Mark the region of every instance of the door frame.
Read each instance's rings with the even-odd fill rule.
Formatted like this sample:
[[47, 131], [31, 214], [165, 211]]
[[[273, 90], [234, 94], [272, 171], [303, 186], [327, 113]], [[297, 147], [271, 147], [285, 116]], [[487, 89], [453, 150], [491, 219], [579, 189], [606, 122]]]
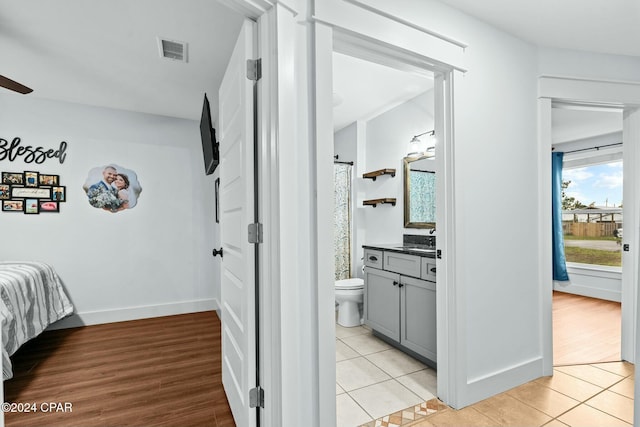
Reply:
[[[454, 278], [455, 264], [455, 208], [453, 127], [454, 105], [453, 87], [455, 79], [463, 76], [463, 70], [398, 46], [372, 39], [365, 35], [335, 25], [329, 26], [317, 22], [315, 61], [315, 76], [324, 76], [317, 80], [315, 105], [316, 141], [325, 141], [317, 150], [316, 164], [317, 182], [332, 184], [333, 147], [332, 54], [336, 52], [392, 67], [403, 71], [434, 74], [434, 104], [435, 118], [434, 127], [438, 140], [436, 147], [437, 166], [441, 177], [437, 182], [436, 197], [438, 201], [436, 214], [438, 227], [437, 249], [441, 251], [442, 257], [435, 260], [437, 271], [437, 355], [438, 365], [437, 388], [438, 398], [450, 406], [458, 407], [462, 400], [459, 391], [466, 386], [466, 367], [464, 349], [464, 334], [457, 327], [464, 324], [460, 319], [461, 311], [457, 310], [461, 303]], [[333, 225], [332, 209], [333, 187], [329, 185], [318, 189], [318, 218], [328, 218], [323, 227], [329, 230]], [[334, 321], [332, 316], [330, 320], [319, 318], [321, 324], [329, 322], [333, 329]], [[322, 281], [332, 282], [332, 268]], [[334, 252], [329, 246], [321, 255], [327, 257]], [[329, 300], [334, 300], [333, 287], [331, 287]]]
[[[261, 420], [265, 426], [307, 425], [317, 427], [334, 424], [336, 419], [335, 380], [335, 356], [334, 287], [325, 285], [333, 282], [333, 249], [321, 233], [332, 227], [332, 143], [332, 100], [331, 61], [335, 27], [314, 19], [310, 4], [300, 3], [295, 6], [273, 0], [217, 0], [259, 23], [258, 55], [263, 61], [262, 79], [259, 85], [259, 173], [262, 185], [259, 191], [261, 216], [263, 220], [264, 244], [260, 245], [260, 280], [263, 287], [260, 294], [261, 370], [265, 395], [265, 408], [261, 412]], [[462, 78], [464, 70], [420, 55], [398, 46], [386, 45], [387, 55], [400, 54], [416, 67], [428, 65], [437, 69], [436, 88], [444, 99], [443, 116], [435, 122], [436, 131], [442, 135], [442, 178], [438, 191], [448, 190], [438, 214], [440, 238], [437, 245], [444, 255], [438, 262], [438, 393], [445, 402], [455, 407], [466, 385], [465, 340], [463, 312], [464, 301], [455, 285], [455, 222], [453, 122], [454, 82]], [[373, 41], [347, 29], [342, 29], [356, 41]], [[290, 197], [296, 197], [302, 207], [290, 209]], [[383, 43], [368, 43], [379, 48]]]
[[[640, 83], [611, 81], [549, 76], [541, 76], [539, 80], [538, 125], [539, 204], [539, 238], [541, 279], [542, 335], [541, 340], [543, 359], [543, 375], [553, 375], [553, 351], [552, 294], [553, 290], [552, 265], [551, 200], [550, 193], [551, 189], [552, 107], [553, 102], [567, 102], [592, 106], [602, 105], [620, 107], [624, 109], [623, 151], [624, 173], [624, 216], [625, 230], [624, 241], [631, 244], [631, 252], [623, 252], [622, 299], [622, 341], [621, 358], [635, 364], [638, 327], [637, 308], [640, 304], [637, 291], [639, 278], [640, 251], [638, 251], [640, 203], [640, 187], [634, 184], [640, 177], [640, 131], [632, 131], [627, 118], [629, 114], [640, 107]], [[640, 393], [636, 385], [636, 402]]]

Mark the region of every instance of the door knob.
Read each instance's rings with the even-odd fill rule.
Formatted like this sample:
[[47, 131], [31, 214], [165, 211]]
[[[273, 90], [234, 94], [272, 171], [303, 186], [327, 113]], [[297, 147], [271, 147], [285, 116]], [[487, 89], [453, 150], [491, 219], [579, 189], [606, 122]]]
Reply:
[[214, 257], [218, 255], [220, 255], [221, 258], [223, 258], [223, 249], [222, 247], [218, 250], [219, 249], [214, 249], [212, 253], [212, 254]]

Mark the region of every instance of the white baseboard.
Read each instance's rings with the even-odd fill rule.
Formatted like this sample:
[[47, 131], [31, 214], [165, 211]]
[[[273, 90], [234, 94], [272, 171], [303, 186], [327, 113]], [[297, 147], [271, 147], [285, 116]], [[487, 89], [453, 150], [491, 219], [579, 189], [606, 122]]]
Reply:
[[215, 299], [209, 299], [197, 300], [155, 305], [121, 308], [118, 309], [76, 313], [49, 326], [47, 330], [63, 329], [76, 327], [141, 319], [207, 311], [215, 310], [219, 312], [219, 300]]
[[576, 284], [567, 284], [564, 282], [554, 282], [553, 289], [556, 291], [579, 295], [599, 299], [617, 302], [621, 302], [621, 291], [619, 290], [602, 289]]
[[494, 373], [470, 380], [461, 407], [457, 409], [470, 405], [518, 386], [538, 378], [542, 376], [543, 368], [542, 357], [538, 357], [514, 366]]

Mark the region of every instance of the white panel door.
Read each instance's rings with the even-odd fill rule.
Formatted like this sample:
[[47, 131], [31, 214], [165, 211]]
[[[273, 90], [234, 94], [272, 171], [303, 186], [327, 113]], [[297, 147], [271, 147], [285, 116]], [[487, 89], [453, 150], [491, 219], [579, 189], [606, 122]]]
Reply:
[[254, 245], [248, 243], [248, 224], [253, 223], [254, 197], [253, 96], [253, 82], [247, 78], [246, 61], [253, 58], [255, 24], [247, 20], [241, 30], [219, 91], [220, 187], [219, 199], [220, 207], [220, 225], [223, 254], [221, 265], [222, 359], [222, 382], [237, 426], [254, 426], [256, 422], [256, 410], [249, 407], [249, 391], [256, 384], [255, 309], [255, 268]]

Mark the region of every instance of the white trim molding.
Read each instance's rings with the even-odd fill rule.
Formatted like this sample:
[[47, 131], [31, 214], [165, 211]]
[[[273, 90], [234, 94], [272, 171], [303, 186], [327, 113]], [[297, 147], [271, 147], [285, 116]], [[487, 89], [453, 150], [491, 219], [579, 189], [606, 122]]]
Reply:
[[[640, 260], [640, 251], [638, 246], [640, 221], [640, 190], [637, 185], [640, 163], [640, 111], [640, 82], [626, 82], [575, 78], [563, 76], [540, 76], [539, 81], [539, 163], [541, 174], [550, 173], [551, 134], [549, 130], [551, 121], [551, 102], [567, 102], [589, 106], [608, 107], [612, 106], [624, 108], [623, 117], [623, 141], [624, 181], [625, 185], [623, 190], [625, 231], [623, 244], [627, 243], [631, 246], [629, 251], [623, 251], [621, 296], [622, 308], [622, 359], [634, 363], [637, 349], [640, 344], [637, 309], [640, 304], [640, 295], [637, 291], [639, 278], [638, 271]], [[552, 363], [552, 307], [550, 295], [553, 287], [551, 272], [547, 265], [548, 261], [552, 259], [552, 251], [550, 242], [551, 230], [550, 221], [540, 222], [541, 246], [539, 262], [544, 269], [541, 273], [542, 310], [542, 340], [545, 371]], [[543, 214], [549, 215], [551, 202], [550, 187], [545, 176], [540, 177], [539, 204]], [[640, 425], [640, 377], [636, 377], [634, 407], [634, 425]]]
[[204, 299], [163, 304], [121, 308], [110, 310], [105, 310], [76, 313], [49, 326], [46, 330], [54, 330], [109, 323], [142, 319], [175, 315], [207, 311], [219, 311], [219, 302], [215, 299]]
[[256, 20], [274, 6], [276, 0], [216, 0], [220, 3], [252, 20]]
[[622, 289], [622, 272], [621, 268], [572, 263], [567, 263], [567, 269], [570, 280], [567, 282], [558, 282], [554, 281], [553, 289], [557, 291], [617, 302], [621, 302]]

